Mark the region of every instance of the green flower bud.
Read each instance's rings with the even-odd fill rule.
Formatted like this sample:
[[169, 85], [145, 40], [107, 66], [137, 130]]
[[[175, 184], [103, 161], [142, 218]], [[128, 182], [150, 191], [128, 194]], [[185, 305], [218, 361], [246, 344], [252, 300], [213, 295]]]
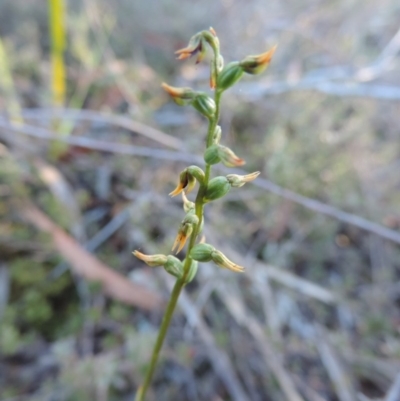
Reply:
[[202, 114], [209, 119], [213, 118], [214, 114], [215, 114], [216, 106], [214, 100], [206, 94], [204, 93], [200, 93], [195, 96], [195, 97], [191, 104], [197, 110]]
[[207, 202], [220, 198], [227, 194], [231, 188], [231, 186], [229, 182], [226, 177], [220, 176], [212, 179], [209, 183], [204, 197], [204, 201]]
[[230, 174], [226, 176], [228, 180], [232, 187], [237, 188], [241, 187], [246, 183], [250, 182], [254, 180], [259, 176], [260, 172], [259, 171], [246, 175], [242, 175]]
[[185, 281], [186, 284], [192, 281], [194, 278], [197, 272], [198, 268], [198, 262], [194, 260], [193, 260], [190, 266], [188, 274]]
[[238, 62], [232, 62], [227, 65], [219, 74], [217, 80], [217, 90], [223, 91], [234, 85], [238, 81], [239, 81], [242, 76], [244, 72]]
[[194, 228], [199, 222], [199, 218], [190, 210], [182, 222], [179, 229], [173, 245], [172, 250], [173, 251], [177, 249], [176, 253], [179, 253], [183, 248], [187, 240], [192, 233]]
[[265, 70], [269, 65], [271, 61], [272, 57], [276, 50], [277, 46], [274, 46], [273, 48], [266, 52], [262, 54], [254, 56], [248, 56], [243, 59], [240, 63], [240, 65], [245, 72], [249, 74], [259, 74]]
[[219, 145], [217, 145], [219, 158], [221, 159], [221, 161], [225, 166], [230, 167], [235, 167], [244, 165], [246, 162], [242, 159], [237, 156], [231, 149], [225, 146]]
[[220, 155], [219, 157], [218, 145], [214, 144], [207, 148], [204, 154], [204, 159], [207, 164], [212, 165], [219, 163], [221, 160]]
[[193, 189], [196, 183], [196, 178], [201, 185], [204, 181], [205, 176], [203, 170], [196, 166], [190, 166], [181, 172], [180, 175], [179, 182], [176, 188], [169, 195], [173, 197], [177, 195], [184, 190], [187, 194]]
[[183, 263], [177, 258], [171, 255], [167, 256], [167, 261], [164, 265], [164, 269], [169, 273], [174, 276], [178, 278], [181, 278], [183, 273]]
[[189, 174], [196, 178], [199, 183], [202, 184], [203, 184], [205, 176], [204, 172], [200, 167], [193, 165], [186, 169]]
[[143, 261], [149, 266], [153, 267], [160, 266], [164, 265], [167, 261], [167, 256], [161, 254], [147, 255], [144, 254], [136, 250], [133, 253], [134, 256]]
[[204, 262], [208, 262], [212, 260], [212, 254], [215, 250], [215, 249], [212, 245], [203, 243], [202, 243], [195, 245], [192, 249], [190, 253], [190, 257], [195, 260], [197, 261]]
[[162, 83], [162, 87], [172, 98], [177, 104], [182, 106], [189, 105], [195, 97], [195, 93], [192, 89], [187, 87], [181, 88], [173, 87], [165, 83]]
[[221, 251], [215, 250], [211, 253], [212, 260], [218, 267], [225, 268], [235, 272], [243, 272], [245, 271], [244, 267], [241, 266], [236, 264], [228, 259]]

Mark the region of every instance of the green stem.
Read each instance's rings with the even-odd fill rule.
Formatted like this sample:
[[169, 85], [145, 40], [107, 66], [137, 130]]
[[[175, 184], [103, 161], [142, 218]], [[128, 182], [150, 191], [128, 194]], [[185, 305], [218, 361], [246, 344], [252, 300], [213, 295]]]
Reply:
[[[196, 214], [199, 219], [199, 223], [193, 231], [187, 250], [187, 254], [184, 265], [182, 277], [177, 280], [175, 284], [166, 308], [157, 338], [152, 354], [150, 365], [147, 371], [143, 385], [139, 389], [136, 396], [135, 401], [144, 401], [146, 393], [153, 377], [156, 366], [158, 362], [160, 352], [174, 312], [181, 292], [186, 283], [186, 279], [189, 272], [192, 261], [189, 255], [191, 250], [194, 246], [199, 233], [199, 227], [203, 219], [204, 213], [204, 195], [208, 185], [211, 171], [211, 165], [206, 164], [205, 173], [205, 178], [204, 183], [200, 187], [195, 200], [195, 208]], [[216, 108], [214, 118], [209, 120], [209, 124], [206, 143], [207, 147], [211, 146], [214, 133], [220, 117], [220, 101], [222, 92], [215, 90], [214, 97]], [[215, 55], [215, 63], [217, 59], [217, 55]]]
[[158, 360], [160, 351], [170, 324], [171, 319], [175, 309], [181, 291], [184, 286], [184, 282], [182, 278], [177, 280], [175, 284], [168, 303], [166, 309], [160, 328], [156, 342], [154, 347], [150, 364], [149, 368], [147, 372], [145, 380], [142, 386], [138, 392], [138, 397], [136, 397], [135, 401], [143, 401], [146, 393], [151, 382]]

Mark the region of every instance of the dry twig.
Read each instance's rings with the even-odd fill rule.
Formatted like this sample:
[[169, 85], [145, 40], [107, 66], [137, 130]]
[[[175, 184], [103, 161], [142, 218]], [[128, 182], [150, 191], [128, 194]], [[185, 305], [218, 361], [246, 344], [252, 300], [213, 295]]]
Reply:
[[117, 272], [112, 270], [83, 248], [71, 237], [67, 233], [61, 229], [42, 212], [33, 205], [27, 204], [19, 210], [22, 217], [34, 225], [39, 229], [51, 235], [54, 241], [54, 245], [63, 257], [70, 263], [73, 270], [88, 279], [100, 282], [103, 286], [105, 293], [118, 300], [147, 310], [154, 310], [161, 306], [162, 300], [159, 295], [135, 283], [131, 282]]

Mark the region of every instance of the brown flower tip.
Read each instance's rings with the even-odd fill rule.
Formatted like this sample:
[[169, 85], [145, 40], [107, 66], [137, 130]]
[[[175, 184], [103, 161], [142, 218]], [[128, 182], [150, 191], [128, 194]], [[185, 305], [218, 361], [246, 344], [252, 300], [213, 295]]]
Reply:
[[252, 56], [248, 56], [240, 62], [240, 66], [246, 73], [253, 74], [258, 74], [264, 71], [268, 67], [275, 52], [277, 47], [277, 44], [268, 51], [259, 55]]
[[183, 224], [176, 237], [174, 243], [172, 247], [172, 251], [176, 250], [176, 254], [177, 254], [182, 250], [185, 245], [188, 238], [189, 238], [193, 231], [193, 226], [190, 224]]
[[218, 155], [224, 165], [228, 167], [237, 167], [242, 166], [246, 163], [245, 160], [239, 157], [230, 149], [226, 147], [221, 145], [217, 145], [218, 149]]
[[172, 198], [173, 197], [179, 194], [184, 190], [186, 194], [190, 193], [193, 189], [194, 188], [196, 183], [196, 179], [185, 170], [185, 171], [181, 173], [180, 177], [180, 181], [175, 189], [169, 194]]
[[178, 56], [177, 59], [181, 60], [189, 58], [197, 54], [196, 64], [202, 61], [205, 55], [206, 51], [202, 35], [200, 33], [193, 36], [186, 47], [178, 50], [174, 53]]
[[186, 105], [190, 103], [193, 99], [195, 94], [194, 95], [194, 91], [191, 88], [187, 87], [180, 88], [171, 86], [165, 83], [162, 83], [161, 87], [168, 93], [177, 104], [182, 105]]
[[187, 240], [191, 235], [193, 231], [195, 225], [199, 224], [199, 220], [196, 215], [192, 213], [188, 213], [185, 217], [180, 226], [179, 230], [172, 247], [173, 252], [177, 248], [176, 254], [180, 252], [183, 248]]
[[214, 28], [212, 27], [209, 28], [209, 29], [212, 34], [216, 37], [217, 37], [217, 34]]
[[179, 232], [176, 237], [174, 243], [172, 247], [172, 250], [173, 252], [176, 248], [176, 254], [178, 254], [183, 248], [186, 242], [188, 237], [181, 232]]

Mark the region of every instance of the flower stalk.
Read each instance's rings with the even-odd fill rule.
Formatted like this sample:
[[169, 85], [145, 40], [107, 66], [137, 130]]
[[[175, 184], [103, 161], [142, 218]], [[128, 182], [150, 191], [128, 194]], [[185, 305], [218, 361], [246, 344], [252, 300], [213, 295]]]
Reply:
[[[269, 64], [276, 47], [258, 56], [248, 56], [240, 62], [233, 62], [224, 67], [223, 58], [220, 53], [219, 41], [214, 28], [209, 31], [202, 31], [193, 36], [190, 40], [188, 46], [176, 52], [178, 59], [182, 60], [197, 55], [196, 64], [204, 59], [208, 47], [212, 48], [212, 57], [210, 71], [210, 86], [214, 93], [212, 97], [203, 92], [197, 92], [190, 88], [176, 88], [164, 83], [162, 87], [178, 105], [191, 106], [208, 119], [208, 126], [204, 158], [205, 162], [205, 171], [196, 166], [190, 166], [181, 172], [177, 186], [169, 195], [175, 196], [181, 193], [183, 200], [183, 207], [186, 215], [179, 227], [172, 249], [178, 254], [183, 250], [187, 242], [186, 256], [182, 263], [177, 257], [170, 255], [145, 255], [135, 250], [134, 255], [151, 266], [163, 266], [165, 270], [177, 278], [166, 308], [143, 385], [139, 387], [134, 401], [144, 401], [154, 373], [162, 346], [181, 292], [185, 285], [194, 278], [198, 267], [198, 262], [205, 262], [212, 261], [219, 267], [236, 272], [243, 272], [244, 268], [231, 261], [228, 257], [211, 245], [204, 243], [200, 236], [204, 220], [204, 207], [207, 203], [223, 197], [233, 188], [238, 188], [255, 179], [260, 173], [256, 172], [243, 176], [231, 174], [225, 177], [221, 176], [211, 179], [211, 166], [220, 162], [229, 167], [241, 166], [246, 162], [237, 156], [232, 150], [220, 144], [221, 136], [221, 128], [218, 124], [220, 117], [220, 103], [223, 92], [240, 80], [244, 74], [257, 74], [263, 71]], [[194, 203], [186, 199], [186, 194], [193, 190], [197, 182], [199, 187]]]

